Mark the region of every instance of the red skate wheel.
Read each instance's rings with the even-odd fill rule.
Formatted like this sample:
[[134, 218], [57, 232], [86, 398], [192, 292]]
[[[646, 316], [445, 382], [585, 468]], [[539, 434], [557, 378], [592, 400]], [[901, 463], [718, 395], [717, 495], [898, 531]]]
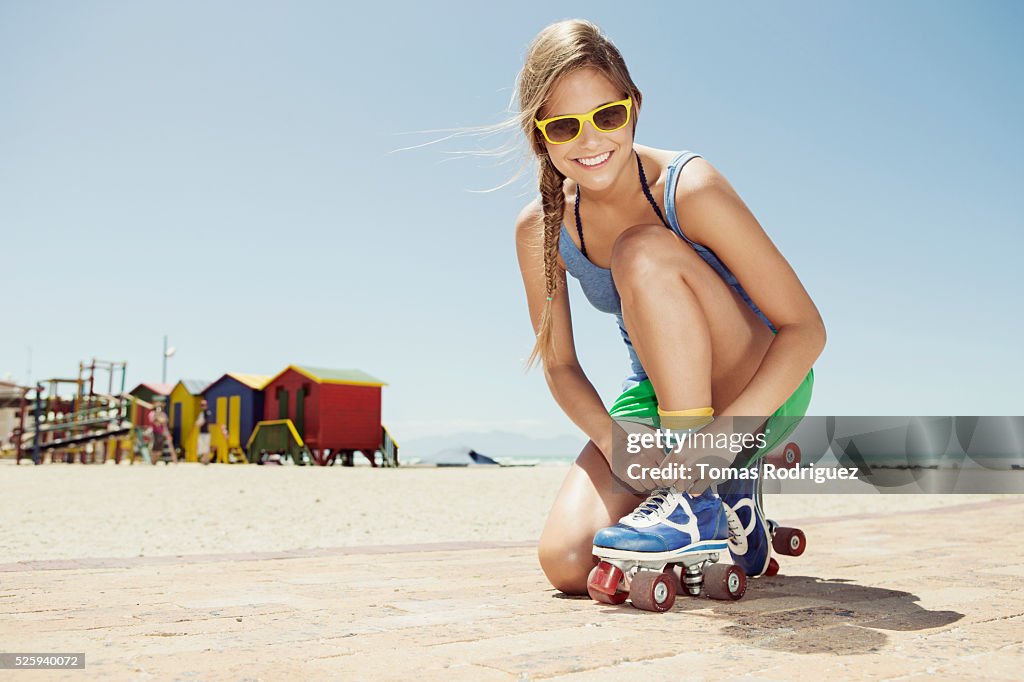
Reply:
[[737, 600], [744, 596], [747, 585], [747, 577], [744, 571], [738, 566], [730, 564], [712, 564], [704, 570], [704, 589], [709, 598], [721, 600]]
[[588, 583], [588, 595], [595, 601], [601, 603], [615, 605], [623, 604], [629, 594], [625, 592], [616, 592], [615, 594], [609, 595], [594, 589]]
[[623, 574], [621, 570], [612, 564], [601, 560], [591, 571], [588, 578], [588, 590], [591, 594], [595, 591], [606, 595], [613, 596], [615, 595], [619, 586], [623, 579]]
[[676, 578], [664, 572], [648, 570], [641, 570], [632, 577], [629, 596], [634, 607], [645, 611], [663, 612], [672, 608], [676, 595]]
[[778, 527], [772, 541], [773, 547], [776, 552], [783, 555], [794, 556], [800, 556], [804, 551], [806, 547], [806, 539], [804, 533], [800, 529], [784, 527]]
[[790, 442], [785, 446], [782, 459], [785, 467], [790, 468], [797, 466], [800, 462], [801, 458], [801, 452], [799, 447], [796, 443]]
[[777, 575], [779, 571], [780, 567], [775, 558], [771, 558], [768, 566], [763, 575], [769, 577]]

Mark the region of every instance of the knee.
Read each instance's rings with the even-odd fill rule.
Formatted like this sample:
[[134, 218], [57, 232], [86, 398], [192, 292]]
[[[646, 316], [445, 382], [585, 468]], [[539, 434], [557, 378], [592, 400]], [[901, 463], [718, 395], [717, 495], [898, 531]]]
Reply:
[[674, 251], [676, 237], [662, 226], [645, 224], [631, 227], [621, 234], [614, 242], [611, 257], [611, 269], [617, 286], [628, 286], [632, 283], [650, 282], [651, 277], [667, 270], [665, 266], [671, 263], [665, 256]]
[[564, 541], [558, 541], [543, 537], [537, 549], [541, 567], [550, 584], [556, 589], [566, 594], [575, 595], [587, 594], [587, 580], [594, 563], [591, 541], [573, 543]]
[[650, 283], [661, 278], [669, 278], [678, 285], [697, 291], [720, 278], [694, 249], [688, 246], [672, 232], [659, 225], [639, 225], [630, 228], [617, 238], [612, 250], [611, 269], [616, 286], [631, 293], [642, 293], [650, 290]]

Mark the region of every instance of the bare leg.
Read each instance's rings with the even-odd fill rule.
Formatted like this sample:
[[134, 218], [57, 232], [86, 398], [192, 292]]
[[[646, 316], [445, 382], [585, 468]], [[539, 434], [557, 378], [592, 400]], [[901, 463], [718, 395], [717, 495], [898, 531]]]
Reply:
[[639, 357], [649, 376], [662, 409], [681, 410], [711, 406], [720, 410], [732, 402], [749, 382], [767, 351], [773, 337], [767, 326], [690, 246], [660, 225], [640, 225], [628, 229], [617, 240], [613, 248], [611, 266], [615, 283], [621, 297], [624, 323]]
[[591, 440], [584, 448], [565, 478], [549, 513], [538, 547], [540, 563], [549, 581], [556, 589], [569, 594], [587, 594], [587, 576], [596, 562], [592, 555], [593, 537], [599, 529], [615, 524], [621, 517], [634, 510], [645, 497], [627, 493], [614, 492], [615, 487], [607, 461]]
[[[663, 410], [679, 410], [710, 406], [720, 409], [732, 402], [752, 378], [773, 338], [768, 327], [691, 247], [659, 224], [632, 227], [617, 239], [612, 256], [613, 276], [622, 301], [624, 322], [636, 351], [650, 378]], [[644, 497], [615, 491], [608, 463], [592, 441], [583, 450], [567, 475], [546, 520], [538, 550], [541, 566], [553, 587], [569, 594], [586, 594], [586, 580], [595, 560], [591, 554], [595, 531], [613, 524], [636, 507]]]

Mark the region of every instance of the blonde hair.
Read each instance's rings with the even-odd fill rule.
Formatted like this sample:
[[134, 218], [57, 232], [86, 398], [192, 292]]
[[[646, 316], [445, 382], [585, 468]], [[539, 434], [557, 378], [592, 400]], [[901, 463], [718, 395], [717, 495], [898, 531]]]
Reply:
[[544, 139], [533, 123], [550, 97], [556, 83], [565, 75], [587, 68], [599, 71], [626, 95], [633, 98], [635, 112], [640, 107], [642, 96], [632, 79], [620, 52], [595, 24], [585, 20], [572, 18], [549, 25], [536, 36], [528, 48], [523, 68], [517, 78], [517, 92], [519, 107], [518, 124], [529, 141], [530, 150], [538, 161], [538, 180], [543, 216], [538, 235], [542, 246], [547, 298], [545, 302], [534, 347], [526, 363], [528, 369], [539, 359], [547, 366], [554, 355], [553, 323], [551, 318], [552, 300], [556, 296], [559, 237], [565, 206], [563, 186], [565, 177], [553, 164], [547, 154]]

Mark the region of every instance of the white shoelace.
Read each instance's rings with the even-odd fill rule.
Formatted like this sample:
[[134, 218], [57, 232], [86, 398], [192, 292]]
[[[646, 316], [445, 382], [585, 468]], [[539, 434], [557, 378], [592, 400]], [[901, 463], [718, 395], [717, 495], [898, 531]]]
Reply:
[[670, 488], [659, 488], [652, 491], [644, 502], [643, 502], [630, 514], [622, 521], [645, 521], [652, 517], [665, 517], [671, 508], [674, 497], [677, 493]]
[[728, 529], [731, 537], [734, 538], [745, 537], [744, 529], [738, 516], [731, 508], [727, 508], [727, 513]]

